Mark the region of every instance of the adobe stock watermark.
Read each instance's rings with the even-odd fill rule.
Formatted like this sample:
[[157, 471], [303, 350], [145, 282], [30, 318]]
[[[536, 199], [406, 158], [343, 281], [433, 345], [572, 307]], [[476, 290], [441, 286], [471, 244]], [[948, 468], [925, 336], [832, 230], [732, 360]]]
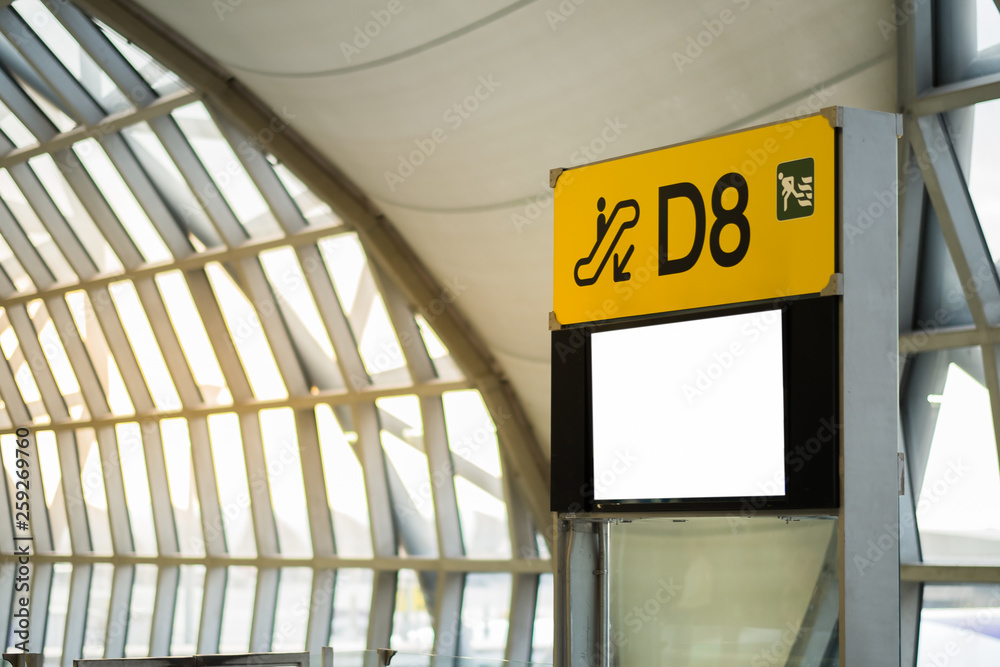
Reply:
[[[414, 335], [404, 331], [397, 332], [397, 336], [382, 343], [377, 354], [372, 358], [364, 358], [366, 369], [371, 376], [406, 364], [404, 351], [413, 345], [424, 344], [418, 333]], [[448, 308], [453, 303], [468, 289], [468, 284], [462, 283], [458, 277], [453, 277], [444, 284], [438, 296], [426, 304], [418, 307], [415, 312], [421, 316], [430, 327]], [[367, 386], [369, 382], [367, 377], [351, 376], [352, 386], [359, 387]]]
[[[809, 438], [786, 451], [783, 464], [793, 473], [800, 471], [826, 447], [835, 442], [841, 430], [841, 426], [832, 414], [830, 418], [821, 418], [814, 434]], [[781, 495], [785, 481], [784, 470], [775, 472], [771, 480], [758, 481], [757, 487], [761, 494], [743, 499], [739, 514], [728, 514], [727, 520], [733, 533], [738, 533], [747, 525], [739, 519], [749, 519], [755, 517], [767, 503], [770, 496]]]
[[779, 639], [772, 643], [769, 647], [762, 649], [751, 658], [750, 667], [768, 667], [772, 665], [785, 664], [789, 652], [803, 632], [802, 626], [797, 626], [791, 621], [786, 621], [785, 627]]
[[577, 8], [586, 3], [587, 0], [561, 0], [558, 4], [555, 10], [546, 10], [545, 16], [550, 28], [553, 32], [557, 31], [560, 25], [568, 20], [577, 10]]
[[[579, 145], [575, 151], [569, 155], [568, 161], [573, 166], [579, 166], [598, 160], [629, 126], [620, 120], [620, 115], [613, 118], [605, 117], [603, 127], [588, 141]], [[536, 196], [526, 198], [524, 207], [520, 212], [511, 213], [511, 222], [517, 232], [522, 234], [524, 227], [534, 224], [553, 203], [565, 187], [571, 184], [574, 178], [571, 171], [561, 175], [554, 189], [550, 188], [548, 183], [544, 183], [544, 190]]]
[[[1000, 613], [1000, 587], [994, 586], [990, 597], [986, 605], [975, 610], [975, 614], [971, 619], [965, 618], [961, 620], [958, 628], [962, 642], [948, 641], [940, 650], [934, 651], [929, 650], [920, 652], [918, 658], [921, 665], [926, 664], [936, 667], [946, 667], [951, 664], [952, 660], [962, 654], [964, 646], [978, 639], [982, 639], [984, 635], [992, 635], [991, 629], [995, 627], [997, 617]], [[970, 664], [963, 660], [960, 664]]]
[[[706, 50], [710, 48], [725, 31], [726, 27], [734, 23], [738, 15], [732, 9], [726, 8], [721, 11], [717, 17], [703, 20], [701, 24], [705, 29], [692, 36], [688, 36], [686, 46], [683, 52], [674, 51], [672, 57], [678, 72], [682, 73], [685, 67], [694, 63]], [[732, 0], [732, 4], [737, 7], [739, 11], [744, 11], [751, 5], [751, 0]]]
[[[396, 188], [404, 182], [437, 151], [438, 146], [446, 142], [449, 137], [448, 130], [439, 126], [430, 131], [426, 136], [414, 140], [415, 149], [397, 156], [398, 163], [394, 171], [384, 170], [384, 179], [390, 192], [395, 192]], [[503, 84], [493, 78], [493, 74], [478, 76], [478, 83], [471, 94], [454, 103], [445, 109], [442, 115], [442, 120], [452, 132], [457, 131]]]
[[689, 406], [692, 406], [736, 365], [738, 361], [768, 330], [781, 321], [781, 310], [771, 310], [752, 314], [747, 322], [740, 329], [740, 338], [731, 342], [727, 348], [713, 353], [711, 362], [699, 369], [692, 381], [686, 382], [682, 387], [682, 392]]
[[929, 4], [930, 0], [905, 0], [902, 2], [892, 2], [892, 15], [889, 20], [883, 19], [879, 19], [876, 23], [881, 35], [886, 42], [916, 14], [921, 5]]
[[[617, 631], [611, 636], [608, 648], [608, 664], [614, 664], [616, 654], [621, 650], [629, 646], [636, 637], [665, 610], [671, 607], [683, 590], [683, 586], [675, 582], [673, 577], [666, 578], [660, 577], [656, 582], [651, 595], [643, 602], [634, 606], [623, 616], [623, 621], [626, 628]], [[590, 664], [595, 667], [601, 664], [602, 650], [600, 644], [595, 643], [593, 649], [590, 653]]]
[[[452, 453], [475, 466], [474, 457], [487, 444], [495, 444], [504, 425], [513, 418], [513, 414], [507, 411], [503, 406], [499, 406], [495, 416], [491, 416], [491, 422], [483, 423], [473, 431], [462, 436], [460, 440], [448, 443]], [[415, 495], [411, 494], [408, 503], [396, 503], [395, 508], [399, 519], [407, 519], [417, 516], [421, 509], [432, 503], [438, 490], [454, 483], [455, 467], [450, 457], [430, 473], [428, 480], [417, 487]], [[528, 555], [522, 554], [524, 558], [537, 557], [537, 553], [532, 552]], [[522, 547], [522, 552], [529, 551], [528, 547]]]
[[355, 25], [353, 32], [351, 42], [341, 41], [339, 47], [347, 63], [351, 63], [353, 57], [357, 56], [382, 34], [383, 30], [388, 27], [395, 17], [404, 11], [405, 7], [400, 0], [389, 0], [383, 9], [373, 9], [369, 13], [373, 19], [361, 25]]
[[938, 504], [950, 491], [956, 485], [973, 469], [959, 460], [948, 461], [948, 468], [941, 477], [928, 485], [925, 480], [915, 513], [905, 515], [900, 523], [883, 525], [884, 531], [876, 538], [867, 540], [867, 548], [864, 554], [854, 554], [851, 561], [860, 575], [888, 554], [896, 557], [901, 530], [914, 530], [917, 515]]
[[[245, 135], [241, 132], [242, 139], [232, 147], [242, 160], [233, 159], [228, 160], [224, 168], [217, 169], [211, 173], [211, 179], [197, 190], [203, 200], [210, 200], [222, 196], [221, 190], [226, 188], [231, 184], [233, 177], [245, 173], [241, 162], [249, 164], [263, 157], [266, 147], [274, 141], [275, 137], [288, 129], [287, 121], [294, 119], [297, 115], [283, 106], [279, 114], [272, 115], [266, 126], [258, 128], [252, 135]], [[203, 210], [191, 201], [181, 211], [187, 221], [193, 216], [199, 216]]]

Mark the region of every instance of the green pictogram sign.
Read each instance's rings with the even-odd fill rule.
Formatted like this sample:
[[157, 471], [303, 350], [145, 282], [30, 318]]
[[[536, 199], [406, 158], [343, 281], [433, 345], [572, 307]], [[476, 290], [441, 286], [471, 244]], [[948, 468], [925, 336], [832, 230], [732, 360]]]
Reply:
[[805, 158], [779, 164], [777, 168], [777, 220], [782, 221], [811, 216], [815, 208], [814, 162], [813, 158]]

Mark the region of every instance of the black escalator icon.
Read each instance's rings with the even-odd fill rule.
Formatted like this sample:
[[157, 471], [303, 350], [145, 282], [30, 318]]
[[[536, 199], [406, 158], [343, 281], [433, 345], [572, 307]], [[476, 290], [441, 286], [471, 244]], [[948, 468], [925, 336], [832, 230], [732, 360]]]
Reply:
[[[640, 212], [638, 203], [633, 199], [617, 202], [607, 219], [603, 212], [597, 216], [597, 239], [589, 255], [576, 263], [574, 273], [575, 282], [581, 287], [594, 284], [601, 274], [610, 257], [614, 253], [613, 271], [615, 283], [629, 280], [631, 274], [624, 270], [635, 248], [631, 244], [621, 258], [614, 251], [623, 233], [637, 224]], [[634, 215], [631, 220], [623, 221], [617, 218], [619, 210], [629, 208], [634, 209]], [[597, 210], [604, 211], [606, 203], [602, 196], [597, 203]], [[614, 227], [614, 234], [609, 233]]]

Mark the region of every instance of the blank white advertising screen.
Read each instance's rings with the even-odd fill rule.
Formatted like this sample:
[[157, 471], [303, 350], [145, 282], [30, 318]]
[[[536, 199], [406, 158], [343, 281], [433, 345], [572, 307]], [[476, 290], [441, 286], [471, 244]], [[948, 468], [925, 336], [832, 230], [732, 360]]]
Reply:
[[591, 338], [593, 446], [595, 500], [642, 500], [784, 496], [784, 408], [781, 310], [758, 312], [594, 333]]

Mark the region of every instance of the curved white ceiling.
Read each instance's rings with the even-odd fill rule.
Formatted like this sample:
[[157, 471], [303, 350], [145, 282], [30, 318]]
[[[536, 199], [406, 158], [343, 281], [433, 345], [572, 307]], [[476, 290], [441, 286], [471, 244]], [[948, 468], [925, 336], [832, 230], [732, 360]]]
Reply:
[[[145, 7], [219, 61], [273, 108], [287, 113], [291, 124], [342, 170], [380, 206], [441, 283], [458, 287], [457, 305], [497, 356], [521, 397], [541, 443], [548, 443], [549, 360], [547, 314], [551, 309], [552, 233], [547, 177], [550, 168], [609, 158], [838, 104], [889, 111], [896, 110], [895, 35], [883, 33], [892, 16], [892, 0], [748, 0], [654, 1], [544, 0], [509, 2], [390, 0], [344, 3], [304, 0], [274, 3], [263, 0], [175, 0], [169, 3], [139, 0]], [[352, 42], [368, 26], [371, 43]]]

